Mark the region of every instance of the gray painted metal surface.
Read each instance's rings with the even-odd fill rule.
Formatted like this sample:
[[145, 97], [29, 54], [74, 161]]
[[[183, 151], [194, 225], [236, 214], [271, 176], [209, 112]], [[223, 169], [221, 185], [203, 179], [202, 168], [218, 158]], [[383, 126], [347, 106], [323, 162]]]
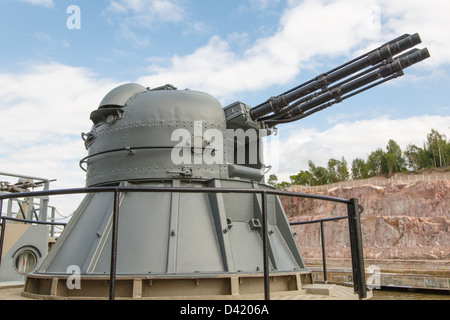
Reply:
[[[124, 193], [120, 201], [120, 211], [118, 235], [118, 246], [117, 275], [180, 275], [206, 273], [213, 275], [241, 272], [250, 273], [262, 272], [263, 261], [260, 195], [247, 194], [165, 193], [136, 193]], [[98, 193], [87, 195], [62, 235], [37, 273], [61, 274], [67, 272], [69, 266], [78, 265], [84, 275], [103, 275], [109, 273], [111, 246], [112, 208], [112, 193]], [[278, 198], [274, 196], [268, 196], [269, 254], [272, 272], [283, 271], [303, 270], [305, 266], [293, 238], [284, 213]], [[185, 182], [177, 180], [171, 182], [147, 182], [139, 186], [210, 187], [260, 188], [265, 186], [248, 182], [215, 179], [205, 182]]]
[[[264, 182], [265, 163], [262, 157], [262, 138], [273, 133], [273, 125], [299, 120], [367, 89], [404, 74], [402, 69], [427, 58], [429, 54], [426, 49], [412, 51], [398, 57], [393, 56], [421, 42], [418, 34], [402, 36], [366, 54], [265, 102], [253, 108], [239, 101], [223, 108], [216, 99], [205, 93], [188, 90], [176, 90], [171, 84], [152, 90], [137, 84], [122, 85], [108, 93], [90, 117], [93, 123], [91, 132], [81, 134], [89, 154], [79, 164], [86, 169], [86, 187], [123, 185], [204, 188], [269, 188]], [[136, 292], [144, 292], [139, 283], [145, 276], [177, 277], [182, 276], [188, 278], [203, 276], [216, 277], [229, 276], [231, 292], [239, 286], [232, 274], [261, 275], [266, 263], [263, 258], [263, 243], [267, 243], [270, 273], [288, 273], [289, 278], [299, 282], [300, 273], [306, 270], [279, 199], [276, 195], [227, 193], [146, 193], [120, 192], [120, 199], [114, 199], [111, 193], [88, 194], [83, 201], [62, 235], [39, 269], [30, 276], [35, 279], [47, 275], [68, 275], [68, 267], [75, 265], [79, 267], [82, 277], [99, 276], [111, 273], [121, 276], [141, 277], [136, 283]], [[117, 265], [111, 268], [111, 249], [112, 223], [114, 201], [120, 208], [117, 236]], [[262, 213], [267, 212], [268, 229], [263, 234]], [[174, 152], [183, 153], [183, 162], [174, 161]], [[34, 290], [39, 293], [40, 284], [33, 280]], [[213, 162], [206, 161], [206, 156], [214, 158]], [[330, 87], [332, 82], [342, 81]]]
[[[187, 177], [197, 179], [227, 178], [226, 160], [224, 156], [215, 164], [197, 163], [192, 154], [188, 164], [174, 164], [171, 159], [173, 148], [180, 148], [180, 138], [175, 130], [180, 129], [190, 133], [191, 139], [195, 139], [194, 134], [202, 136], [207, 129], [219, 130], [224, 138], [226, 126], [224, 111], [218, 101], [208, 94], [187, 90], [147, 90], [132, 94], [127, 86], [123, 85], [115, 89], [105, 98], [109, 104], [101, 106], [90, 115], [95, 125], [89, 133], [83, 135], [89, 153], [86, 161], [87, 169], [86, 186], [92, 186], [115, 182], [135, 180], [143, 180], [159, 178], [168, 179]], [[131, 84], [132, 89], [136, 89], [135, 84]], [[225, 140], [221, 148], [225, 150]], [[116, 99], [118, 105], [113, 104]]]
[[[227, 163], [227, 154], [230, 148], [242, 148], [248, 153], [251, 141], [245, 140], [239, 145], [227, 145], [226, 130], [245, 123], [245, 107], [228, 114], [211, 95], [189, 90], [175, 90], [170, 85], [154, 91], [135, 84], [127, 84], [112, 90], [102, 101], [98, 109], [92, 112], [91, 119], [94, 125], [89, 133], [82, 135], [89, 155], [81, 163], [86, 166], [86, 183], [88, 187], [106, 185], [179, 187], [270, 188], [263, 184], [262, 163], [260, 157], [256, 163]], [[193, 193], [131, 193], [121, 193], [118, 232], [116, 274], [141, 276], [150, 275], [224, 275], [232, 273], [262, 273], [263, 268], [262, 215], [261, 195], [251, 194]], [[110, 273], [113, 194], [109, 193], [87, 194], [46, 259], [34, 274], [67, 274], [71, 266], [79, 266], [82, 276], [104, 275]], [[269, 246], [270, 268], [272, 272], [304, 271], [305, 267], [291, 232], [279, 199], [274, 195], [269, 195], [267, 205], [269, 232]], [[191, 163], [180, 165], [173, 164], [173, 151], [180, 142], [172, 137], [176, 129], [185, 130], [193, 142], [199, 134], [202, 140], [201, 155], [211, 151], [207, 147], [210, 140], [204, 138], [205, 131], [212, 129], [223, 137], [220, 154], [215, 163], [196, 162], [195, 142], [186, 147]], [[259, 144], [262, 135], [254, 139]], [[256, 127], [251, 124], [244, 129]]]
[[49, 227], [42, 225], [30, 225], [11, 223], [6, 223], [5, 229], [3, 254], [1, 258], [0, 275], [0, 282], [6, 283], [10, 282], [25, 281], [26, 274], [31, 271], [37, 269], [44, 259], [48, 251]]

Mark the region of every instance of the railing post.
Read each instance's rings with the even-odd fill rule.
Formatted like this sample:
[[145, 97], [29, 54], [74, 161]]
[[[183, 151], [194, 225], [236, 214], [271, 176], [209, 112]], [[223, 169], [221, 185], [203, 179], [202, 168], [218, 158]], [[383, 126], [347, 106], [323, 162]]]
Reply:
[[[54, 222], [55, 222], [55, 216], [56, 208], [54, 207], [52, 207], [51, 212], [51, 221]], [[55, 231], [54, 225], [51, 225], [50, 232], [50, 234], [53, 238], [54, 236], [54, 229]]]
[[110, 283], [109, 300], [115, 300], [115, 284], [116, 276], [117, 254], [117, 245], [118, 229], [119, 207], [119, 202], [120, 192], [117, 188], [114, 192], [113, 216], [112, 227], [112, 238], [111, 253], [110, 276]]
[[325, 243], [324, 228], [323, 221], [320, 221], [321, 240], [322, 250], [323, 269], [323, 272], [324, 282], [327, 283], [327, 277], [326, 260]]
[[[1, 224], [0, 243], [0, 267], [3, 253], [3, 248], [5, 232], [6, 224], [6, 220], [2, 218], [1, 219]], [[3, 203], [3, 199], [0, 199], [0, 218], [2, 215]]]
[[[28, 204], [26, 216], [26, 219], [31, 220], [33, 219], [34, 199], [35, 198], [31, 197], [29, 198], [28, 199]], [[37, 218], [36, 220], [38, 220]]]
[[362, 245], [362, 240], [360, 218], [358, 200], [354, 198], [351, 198], [347, 206], [348, 212], [348, 217], [350, 238], [350, 242], [352, 262], [353, 280], [354, 286], [354, 290], [358, 293], [360, 298], [367, 298], [364, 264]]
[[[39, 215], [39, 217], [38, 215], [40, 221], [47, 221], [48, 217], [48, 209], [49, 197], [47, 196], [43, 196], [40, 200]], [[49, 181], [45, 181], [44, 184], [44, 188], [43, 190], [45, 191], [49, 189]]]
[[268, 225], [267, 218], [267, 195], [264, 191], [262, 194], [262, 217], [263, 249], [263, 258], [264, 280], [264, 296], [265, 300], [270, 300], [269, 274], [269, 269], [268, 246], [268, 232], [267, 223]]

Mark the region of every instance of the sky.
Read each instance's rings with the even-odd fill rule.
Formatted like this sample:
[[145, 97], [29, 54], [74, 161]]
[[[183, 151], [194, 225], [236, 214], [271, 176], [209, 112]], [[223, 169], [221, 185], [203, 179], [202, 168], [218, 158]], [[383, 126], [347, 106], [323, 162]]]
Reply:
[[418, 48], [428, 47], [430, 58], [405, 70], [405, 75], [295, 123], [279, 125], [277, 163], [272, 172], [287, 182], [290, 175], [308, 169], [308, 160], [325, 167], [328, 159], [345, 157], [348, 163], [357, 157], [365, 159], [370, 152], [386, 146], [389, 139], [394, 139], [403, 150], [410, 142], [421, 147], [433, 128], [450, 138], [450, 104], [446, 95], [450, 88], [450, 2], [446, 0], [239, 0], [191, 0], [0, 0], [0, 7], [0, 144], [0, 171], [53, 179], [52, 189], [84, 187], [85, 173], [79, 168], [78, 161], [87, 154], [80, 134], [91, 129], [89, 116], [106, 94], [121, 83], [135, 82], [151, 88], [170, 83], [181, 89], [187, 88], [206, 92], [218, 99], [223, 107], [237, 100], [254, 106], [403, 34], [419, 33], [423, 42]]

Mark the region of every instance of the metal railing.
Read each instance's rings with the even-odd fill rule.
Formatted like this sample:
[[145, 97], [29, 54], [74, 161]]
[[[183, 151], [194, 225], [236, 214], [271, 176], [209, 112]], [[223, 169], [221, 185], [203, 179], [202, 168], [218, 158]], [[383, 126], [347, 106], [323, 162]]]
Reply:
[[[344, 219], [349, 219], [350, 244], [352, 263], [353, 283], [355, 292], [357, 292], [361, 298], [366, 298], [367, 296], [365, 280], [364, 265], [361, 241], [361, 237], [360, 220], [359, 215], [361, 212], [360, 210], [355, 214], [349, 211], [349, 216], [343, 216], [306, 221], [292, 222], [289, 225], [300, 225], [320, 223], [320, 228], [321, 248], [322, 258], [323, 280], [326, 284], [327, 278], [326, 255], [324, 229], [324, 222], [341, 220]], [[355, 237], [359, 237], [359, 239], [354, 239]]]
[[[50, 232], [50, 236], [54, 237], [55, 233], [54, 227], [58, 225], [63, 226], [67, 223], [54, 223], [57, 210], [54, 206], [47, 205], [45, 209], [41, 210], [40, 204], [32, 201], [34, 199], [29, 199], [26, 201], [20, 201], [17, 199], [9, 199], [6, 212], [6, 216], [2, 216], [7, 220], [26, 223], [47, 224], [51, 226]], [[13, 213], [13, 202], [11, 202], [15, 200], [18, 207], [18, 211]], [[23, 205], [26, 204], [30, 210], [24, 210]], [[50, 209], [50, 215], [52, 216], [48, 217], [48, 209]], [[51, 223], [45, 223], [49, 220], [46, 219], [50, 219]], [[17, 218], [20, 214], [23, 218]], [[17, 216], [14, 219], [13, 215]]]
[[358, 204], [358, 200], [354, 198], [348, 200], [347, 205], [347, 216], [343, 216], [321, 219], [307, 221], [291, 222], [290, 225], [299, 225], [316, 223], [320, 223], [320, 229], [322, 252], [322, 257], [324, 281], [327, 282], [326, 259], [324, 229], [324, 222], [348, 219], [349, 227], [350, 245], [354, 291], [358, 294], [360, 298], [366, 298], [367, 296], [366, 284], [364, 266], [364, 261], [362, 245], [361, 225], [360, 218], [360, 213], [362, 213], [362, 208]]
[[[12, 221], [24, 223], [35, 224], [44, 225], [48, 225], [52, 227], [57, 225], [61, 226], [65, 226], [67, 224], [61, 222], [43, 221], [28, 219], [24, 219], [5, 216], [2, 215], [3, 203], [3, 199], [1, 199], [0, 204], [0, 224], [1, 228], [0, 233], [0, 265], [1, 267], [3, 253], [3, 249], [4, 239], [6, 231], [6, 221]], [[53, 230], [51, 230], [51, 233], [53, 233]], [[15, 194], [18, 195], [20, 194]]]
[[15, 198], [59, 195], [108, 192], [114, 192], [113, 203], [113, 211], [111, 249], [109, 292], [109, 299], [114, 301], [115, 297], [116, 265], [117, 265], [117, 248], [119, 217], [119, 201], [121, 192], [157, 192], [192, 193], [240, 193], [261, 194], [262, 227], [264, 288], [264, 299], [270, 300], [269, 273], [267, 205], [267, 195], [272, 195], [300, 197], [342, 203], [347, 205], [350, 230], [350, 242], [352, 254], [352, 263], [354, 278], [354, 290], [362, 298], [366, 298], [366, 291], [360, 225], [357, 199], [345, 199], [320, 195], [270, 189], [223, 188], [205, 187], [148, 187], [126, 186], [106, 186], [104, 187], [74, 188], [75, 189], [52, 190], [28, 192], [0, 195], [0, 217], [3, 225], [6, 217], [1, 216], [3, 200]]
[[340, 217], [336, 217], [320, 219], [306, 221], [290, 222], [290, 225], [304, 225], [309, 224], [320, 223], [320, 232], [321, 244], [322, 262], [323, 274], [324, 282], [327, 282], [327, 278], [326, 259], [325, 240], [324, 229], [324, 222], [330, 221], [334, 221], [346, 219], [349, 217], [347, 216], [338, 216]]

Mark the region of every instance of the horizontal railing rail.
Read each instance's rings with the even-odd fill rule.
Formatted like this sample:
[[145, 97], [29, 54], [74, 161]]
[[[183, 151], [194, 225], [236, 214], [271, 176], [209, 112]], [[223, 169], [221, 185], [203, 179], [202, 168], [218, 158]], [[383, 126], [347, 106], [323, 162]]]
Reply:
[[5, 216], [2, 215], [1, 214], [0, 219], [4, 220], [20, 222], [32, 224], [49, 225], [55, 225], [64, 226], [68, 224], [66, 223], [61, 222], [43, 221], [35, 220], [25, 219], [10, 217]]

